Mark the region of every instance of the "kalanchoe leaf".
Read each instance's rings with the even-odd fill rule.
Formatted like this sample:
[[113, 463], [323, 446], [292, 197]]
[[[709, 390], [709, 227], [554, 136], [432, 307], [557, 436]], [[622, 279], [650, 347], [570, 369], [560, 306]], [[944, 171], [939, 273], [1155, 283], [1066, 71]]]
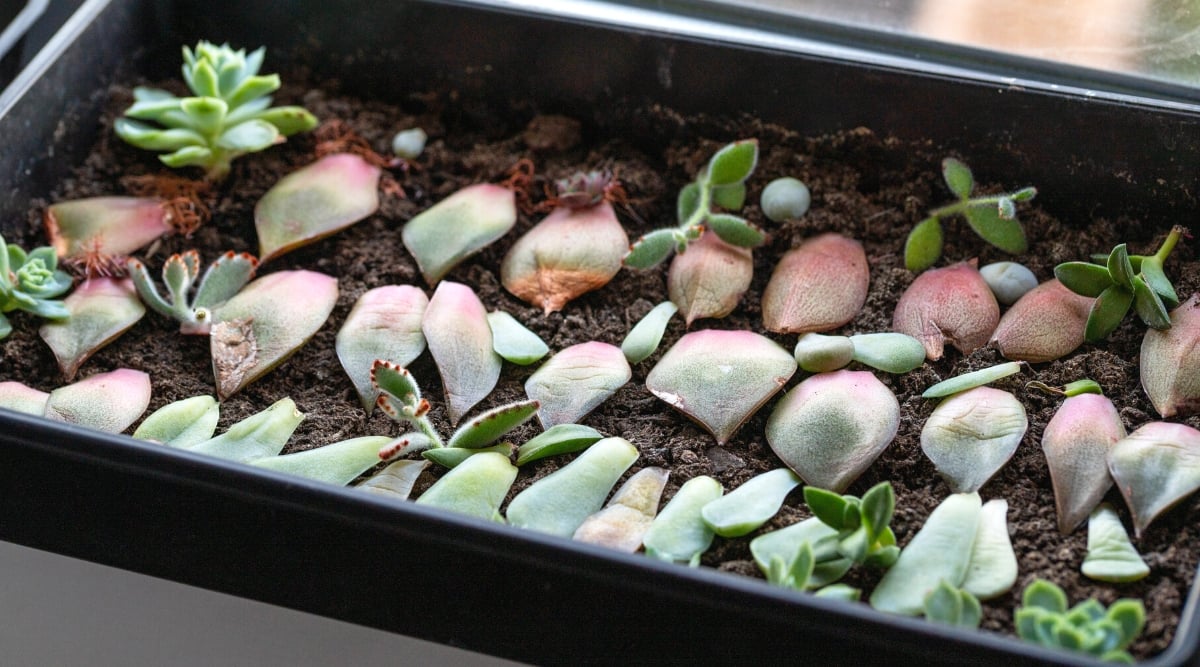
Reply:
[[703, 507], [701, 513], [704, 520], [716, 534], [725, 537], [739, 537], [759, 528], [778, 512], [789, 492], [802, 482], [791, 470], [781, 468], [755, 476], [731, 492]]
[[1097, 342], [1104, 339], [1117, 328], [1129, 310], [1134, 299], [1134, 294], [1130, 291], [1114, 284], [1105, 289], [1095, 300], [1090, 312], [1085, 330], [1085, 342]]
[[[826, 372], [840, 369], [848, 365], [854, 356], [855, 350], [854, 344], [851, 339], [843, 336], [830, 336], [814, 333], [807, 333], [800, 336], [794, 350], [794, 356], [800, 368], [806, 372], [815, 373]], [[922, 350], [921, 358], [923, 362], [924, 355]]]
[[107, 255], [118, 256], [129, 254], [148, 244], [171, 231], [167, 212], [161, 200], [150, 198], [120, 197], [95, 197], [56, 203], [46, 209], [44, 221], [48, 237], [60, 258], [78, 257], [87, 252], [97, 250]]
[[824, 234], [806, 241], [799, 247], [788, 252], [780, 259], [763, 294], [762, 305], [764, 324], [768, 330], [783, 333], [799, 333], [828, 331], [844, 325], [857, 315], [865, 302], [869, 280], [868, 263], [860, 242], [836, 234]]
[[40, 416], [44, 414], [49, 394], [15, 381], [0, 382], [0, 408], [26, 414]]
[[601, 433], [590, 427], [577, 424], [558, 424], [550, 428], [521, 445], [518, 449], [516, 465], [520, 466], [550, 456], [554, 456], [579, 451], [604, 438]]
[[707, 167], [707, 181], [714, 185], [727, 185], [742, 182], [753, 172], [758, 160], [758, 143], [756, 139], [749, 139], [735, 142], [725, 146], [712, 156]]
[[932, 512], [922, 527], [901, 552], [898, 560], [887, 572], [870, 596], [871, 607], [884, 612], [911, 615], [923, 613], [925, 596], [942, 581], [959, 588], [965, 579], [979, 524], [982, 503], [977, 493], [952, 494]]
[[741, 217], [729, 214], [713, 214], [705, 217], [705, 225], [718, 237], [727, 244], [742, 248], [752, 248], [760, 246], [766, 241], [766, 235], [760, 230]]
[[1088, 317], [1094, 300], [1070, 291], [1057, 280], [1053, 279], [1039, 285], [1020, 298], [1001, 318], [990, 340], [1005, 358], [1035, 363], [1055, 360], [1072, 352], [1083, 343]]
[[219, 405], [215, 398], [205, 395], [200, 395], [170, 403], [160, 408], [146, 418], [133, 434], [134, 438], [157, 442], [171, 447], [190, 448], [213, 437], [219, 420]]
[[125, 332], [144, 316], [145, 310], [130, 279], [93, 278], [80, 285], [64, 302], [71, 316], [66, 320], [46, 323], [39, 330], [39, 334], [54, 353], [59, 366], [68, 381], [73, 379], [79, 367], [95, 352]]
[[1111, 280], [1114, 284], [1129, 290], [1133, 289], [1132, 280], [1134, 276], [1134, 270], [1130, 262], [1126, 244], [1118, 244], [1111, 252], [1107, 260], [1107, 269]]
[[766, 436], [771, 447], [784, 463], [809, 484], [840, 493], [870, 465], [897, 435], [900, 419], [899, 404], [894, 394], [869, 372], [843, 370], [815, 375], [805, 380], [778, 402], [767, 423]]
[[443, 385], [448, 415], [452, 424], [456, 424], [463, 415], [491, 392], [499, 378], [502, 365], [501, 357], [494, 352], [494, 343], [485, 308], [471, 288], [460, 283], [445, 281], [438, 286], [426, 309], [422, 325], [427, 344], [440, 373]]
[[1108, 398], [1095, 393], [1085, 393], [1067, 398], [1046, 426], [1042, 438], [1042, 444], [1053, 483], [1059, 531], [1065, 535], [1073, 531], [1097, 505], [1112, 485], [1107, 464], [1108, 451], [1127, 434], [1116, 409]]
[[384, 436], [366, 436], [346, 440], [291, 454], [267, 457], [251, 461], [251, 465], [267, 469], [296, 475], [340, 486], [346, 485], [380, 462], [379, 450], [393, 440]]
[[[276, 367], [307, 342], [327, 320], [337, 300], [338, 288], [336, 279], [319, 273], [308, 271], [281, 271], [258, 279], [248, 285], [234, 297], [214, 311], [215, 324], [210, 335], [210, 344], [219, 398], [223, 400]], [[297, 307], [297, 298], [303, 295], [303, 307]]]
[[1167, 329], [1171, 327], [1170, 317], [1163, 302], [1157, 293], [1150, 288], [1141, 276], [1134, 275], [1132, 279], [1134, 299], [1134, 307], [1140, 318], [1147, 326], [1153, 329]]
[[379, 472], [360, 483], [355, 488], [380, 496], [402, 500], [407, 500], [421, 472], [430, 464], [426, 461], [406, 460], [400, 460], [392, 463]]
[[56, 389], [50, 393], [45, 408], [44, 416], [48, 419], [87, 427], [111, 433], [120, 433], [134, 423], [148, 408], [151, 395], [150, 377], [144, 372], [122, 368], [110, 372], [97, 374], [72, 384]]
[[974, 187], [974, 180], [971, 171], [967, 165], [954, 158], [948, 157], [942, 160], [942, 172], [943, 178], [949, 188], [958, 198], [963, 199], [969, 198]]
[[1022, 226], [1015, 217], [1015, 210], [1010, 218], [1002, 216], [999, 208], [993, 202], [976, 205], [969, 205], [963, 210], [963, 214], [974, 231], [984, 240], [1002, 250], [1011, 254], [1024, 254], [1028, 249], [1028, 244]]
[[414, 217], [405, 224], [402, 233], [403, 243], [416, 260], [427, 283], [434, 286], [459, 263], [505, 235], [515, 224], [517, 215], [514, 191], [498, 185], [484, 183], [467, 186]]
[[753, 275], [753, 259], [750, 251], [724, 242], [716, 234], [705, 233], [701, 238], [689, 245], [686, 253], [678, 254], [672, 261], [668, 275], [668, 292], [671, 300], [683, 314], [688, 327], [694, 320], [707, 317], [721, 318], [732, 312], [750, 285]]
[[576, 423], [610, 397], [632, 378], [632, 370], [619, 348], [609, 344], [594, 341], [571, 346], [557, 353], [529, 377], [525, 384], [526, 395], [542, 404], [537, 413], [542, 426], [548, 428], [559, 424]]
[[326, 156], [285, 176], [267, 191], [255, 206], [254, 215], [262, 262], [266, 262], [287, 252], [335, 233], [373, 214], [379, 207], [378, 190], [381, 169], [354, 154], [339, 153]]
[[960, 586], [964, 591], [981, 600], [989, 600], [1000, 596], [1011, 590], [1018, 576], [1018, 563], [1010, 540], [1007, 519], [1008, 502], [1003, 499], [993, 499], [984, 504], [980, 511], [977, 530], [966, 574]]
[[585, 293], [606, 285], [619, 271], [629, 246], [629, 240], [610, 203], [602, 201], [595, 205], [581, 208], [560, 206], [516, 242], [505, 256], [501, 264], [501, 282], [508, 291], [527, 302], [543, 308], [546, 314], [561, 310], [568, 302]]
[[415, 287], [389, 285], [366, 291], [355, 303], [337, 335], [335, 348], [339, 361], [349, 376], [365, 409], [369, 414], [374, 408], [379, 393], [371, 383], [371, 369], [375, 360], [386, 360], [405, 368], [424, 351], [426, 344], [422, 328], [422, 320], [429, 301], [424, 292]]
[[1126, 583], [1139, 580], [1147, 576], [1151, 570], [1130, 542], [1129, 538], [1114, 508], [1109, 503], [1102, 503], [1091, 513], [1088, 525], [1088, 543], [1087, 554], [1082, 565], [1082, 573], [1091, 579], [1115, 583]]
[[1084, 262], [1067, 262], [1056, 266], [1054, 270], [1055, 276], [1065, 287], [1079, 295], [1094, 298], [1099, 296], [1107, 289], [1114, 284], [1113, 280], [1107, 268], [1101, 265]]
[[510, 443], [504, 442], [489, 447], [471, 448], [448, 446], [431, 448], [421, 452], [423, 458], [448, 469], [454, 468], [462, 463], [468, 458], [475, 455], [488, 452], [500, 454], [510, 459], [516, 447]]
[[487, 314], [487, 320], [493, 336], [493, 350], [506, 360], [519, 365], [529, 365], [541, 359], [549, 352], [549, 348], [542, 339], [523, 325], [511, 315], [503, 311], [494, 311]]
[[417, 504], [431, 506], [469, 515], [486, 521], [503, 522], [499, 509], [517, 475], [517, 469], [505, 455], [489, 452], [471, 456], [445, 474], [416, 500]]
[[1158, 413], [1164, 417], [1184, 416], [1200, 412], [1200, 294], [1194, 294], [1187, 301], [1171, 313], [1169, 330], [1148, 329], [1143, 339], [1140, 354], [1140, 378], [1143, 389]]
[[760, 196], [760, 207], [766, 217], [773, 222], [782, 222], [789, 219], [796, 219], [804, 215], [809, 209], [811, 202], [811, 194], [807, 186], [798, 179], [791, 177], [783, 177], [772, 180], [763, 190]]
[[936, 361], [942, 357], [944, 345], [948, 341], [966, 355], [987, 344], [999, 321], [999, 305], [972, 263], [960, 263], [950, 267], [928, 271], [917, 277], [900, 298], [893, 319], [893, 328], [898, 332], [910, 335], [922, 342], [928, 359]]
[[220, 435], [186, 448], [192, 451], [242, 462], [278, 455], [305, 416], [290, 398], [283, 398], [265, 409], [238, 422]]
[[1155, 518], [1200, 488], [1200, 431], [1185, 425], [1162, 422], [1151, 422], [1140, 427], [1109, 449], [1108, 460], [1109, 469], [1132, 514], [1136, 535], [1140, 536]]
[[419, 387], [408, 370], [394, 363], [376, 359], [371, 366], [371, 382], [376, 391], [381, 392], [380, 403], [385, 403], [391, 407], [390, 413], [395, 412], [394, 418], [403, 419], [410, 419], [422, 416], [422, 397]]
[[1020, 372], [1023, 365], [1019, 362], [1007, 362], [965, 373], [939, 382], [925, 390], [922, 394], [922, 398], [941, 398], [986, 385], [1003, 378]]
[[679, 309], [672, 301], [665, 301], [652, 308], [630, 331], [621, 344], [621, 350], [630, 364], [639, 363], [652, 355], [657, 350], [669, 321]]
[[906, 334], [896, 333], [874, 333], [849, 336], [854, 350], [852, 359], [857, 362], [885, 372], [896, 374], [906, 373], [922, 366], [925, 361], [925, 349], [917, 339]]
[[723, 495], [723, 488], [715, 479], [702, 475], [689, 480], [681, 486], [667, 505], [660, 511], [643, 538], [646, 554], [653, 558], [670, 562], [684, 563], [692, 567], [698, 566], [701, 555], [709, 548], [714, 536], [712, 529], [702, 520], [701, 511], [704, 506]]
[[924, 617], [932, 622], [960, 627], [977, 628], [982, 620], [982, 610], [978, 599], [968, 591], [959, 589], [942, 580], [925, 598], [923, 608]]
[[1037, 277], [1026, 267], [1018, 263], [1008, 261], [992, 263], [984, 266], [979, 269], [981, 276], [988, 285], [999, 303], [1003, 305], [1011, 305], [1038, 285]]
[[668, 471], [655, 467], [647, 467], [635, 473], [617, 490], [604, 508], [586, 518], [573, 535], [574, 540], [601, 545], [629, 553], [635, 553], [642, 545], [642, 539], [655, 517], [660, 499], [669, 475]]
[[771, 340], [749, 331], [705, 330], [686, 334], [667, 352], [646, 377], [646, 387], [656, 396], [694, 420], [713, 434], [719, 445], [727, 442], [747, 419], [786, 384], [797, 368], [794, 357]]
[[613, 437], [596, 442], [570, 463], [536, 482], [514, 497], [507, 509], [507, 520], [515, 526], [570, 538], [587, 517], [599, 509], [615, 483], [637, 458], [638, 450], [625, 439]]
[[911, 230], [906, 240], [904, 252], [906, 269], [915, 272], [920, 272], [932, 266], [941, 257], [944, 243], [942, 226], [940, 220], [934, 216], [920, 222]]
[[209, 335], [213, 321], [213, 310], [237, 294], [255, 274], [258, 263], [254, 257], [245, 253], [227, 252], [211, 264], [205, 272], [194, 297], [189, 294], [199, 272], [200, 258], [195, 249], [166, 258], [161, 275], [168, 294], [164, 297], [160, 294], [143, 263], [132, 258], [125, 264], [132, 281], [143, 301], [159, 314], [179, 320], [181, 334]]
[[1011, 393], [987, 387], [979, 387], [951, 396], [938, 405], [929, 416], [921, 433], [921, 449], [936, 466], [953, 493], [967, 493], [976, 491], [994, 475], [1012, 456], [1028, 428], [1028, 422], [1024, 407]]
[[678, 231], [674, 229], [661, 229], [647, 233], [634, 242], [623, 259], [623, 265], [636, 269], [649, 269], [659, 264], [667, 258], [676, 247], [678, 243]]
[[473, 418], [458, 428], [446, 443], [448, 447], [470, 448], [480, 448], [490, 444], [527, 421], [535, 415], [541, 405], [535, 400], [517, 402], [491, 409]]

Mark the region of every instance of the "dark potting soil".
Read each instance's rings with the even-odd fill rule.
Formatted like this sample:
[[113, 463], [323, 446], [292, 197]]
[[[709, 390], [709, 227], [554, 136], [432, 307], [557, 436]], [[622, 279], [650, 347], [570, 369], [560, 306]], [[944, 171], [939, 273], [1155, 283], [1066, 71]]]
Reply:
[[[220, 430], [288, 395], [306, 415], [286, 451], [299, 451], [363, 434], [400, 434], [404, 429], [378, 412], [366, 416], [334, 352], [334, 336], [356, 299], [368, 289], [388, 284], [415, 284], [429, 290], [399, 238], [402, 223], [466, 184], [501, 180], [517, 161], [528, 157], [535, 162], [534, 201], [541, 200], [544, 184], [582, 169], [612, 168], [628, 191], [629, 210], [617, 210], [631, 237], [674, 223], [675, 196], [720, 145], [737, 138], [758, 137], [762, 158], [749, 184], [747, 217], [770, 232], [769, 244], [755, 251], [755, 278], [739, 307], [725, 320], [699, 320], [690, 328], [754, 329], [791, 350], [796, 337], [768, 333], [762, 327], [759, 299], [780, 254], [819, 232], [836, 231], [863, 241], [870, 264], [870, 290], [864, 309], [840, 334], [889, 331], [897, 298], [916, 276], [902, 266], [905, 235], [927, 210], [950, 200], [938, 167], [946, 153], [930, 143], [897, 141], [862, 128], [816, 138], [747, 117], [684, 117], [664, 108], [617, 105], [573, 124], [538, 117], [533, 108], [495, 108], [459, 100], [452, 90], [430, 93], [396, 106], [340, 95], [337, 81], [284, 89], [280, 101], [302, 103], [324, 121], [338, 119], [382, 153], [397, 130], [419, 125], [431, 136], [426, 152], [406, 171], [391, 171], [405, 196], [385, 187], [379, 212], [345, 231], [268, 263], [259, 274], [304, 267], [338, 277], [340, 294], [333, 316], [309, 343], [282, 366], [223, 403]], [[1143, 325], [1131, 315], [1108, 340], [995, 383], [1022, 399], [1031, 424], [1015, 456], [980, 492], [985, 499], [1007, 498], [1009, 525], [1021, 572], [1013, 592], [984, 604], [986, 630], [1012, 633], [1012, 613], [1025, 586], [1038, 576], [1058, 583], [1073, 602], [1092, 596], [1107, 604], [1123, 596], [1144, 600], [1148, 616], [1145, 632], [1131, 649], [1138, 658], [1161, 652], [1171, 642], [1200, 557], [1200, 497], [1190, 499], [1157, 520], [1136, 544], [1152, 571], [1143, 581], [1120, 586], [1090, 581], [1079, 572], [1086, 550], [1086, 528], [1064, 537], [1057, 531], [1052, 486], [1040, 445], [1042, 431], [1062, 400], [1024, 387], [1032, 379], [1056, 386], [1086, 377], [1098, 380], [1131, 430], [1157, 417], [1139, 385], [1137, 364]], [[583, 421], [607, 435], [622, 436], [642, 452], [631, 473], [647, 465], [670, 470], [664, 504], [688, 478], [711, 474], [729, 491], [759, 473], [782, 466], [763, 436], [770, 405], [748, 421], [726, 446], [645, 390], [644, 378], [663, 353], [687, 331], [681, 319], [674, 318], [656, 355], [633, 367], [633, 380]], [[593, 339], [618, 345], [634, 323], [666, 297], [666, 265], [644, 272], [622, 270], [610, 284], [547, 316], [501, 288], [497, 269], [507, 249], [542, 216], [522, 213], [513, 232], [451, 272], [447, 278], [473, 286], [489, 310], [506, 310], [543, 338], [553, 351]], [[944, 359], [903, 375], [876, 374], [901, 400], [902, 420], [897, 439], [847, 492], [859, 494], [880, 481], [891, 481], [898, 497], [893, 527], [903, 546], [950, 491], [918, 447], [921, 427], [936, 403], [919, 398], [922, 391], [939, 380], [1004, 361], [994, 349], [983, 349], [967, 356], [949, 349]], [[1131, 253], [1155, 249], [1173, 221], [1130, 218], [1056, 220], [1035, 202], [1020, 209], [1032, 251], [1012, 258], [978, 240], [961, 219], [948, 223], [944, 265], [973, 257], [984, 263], [1014, 258], [1048, 280], [1055, 265], [1129, 241]], [[167, 238], [148, 261], [154, 271], [168, 254], [196, 247], [207, 262], [226, 250], [257, 252], [252, 207], [281, 176], [313, 160], [317, 140], [308, 134], [235, 163], [232, 175], [211, 195], [212, 221], [189, 238]], [[149, 372], [155, 390], [150, 410], [189, 396], [215, 393], [207, 338], [179, 335], [177, 324], [150, 312], [136, 327], [84, 364], [80, 377], [125, 366]], [[40, 222], [43, 206], [51, 201], [128, 192], [128, 177], [167, 172], [154, 156], [120, 142], [110, 124], [131, 101], [129, 88], [113, 87], [95, 150], [46, 201], [33, 203], [25, 236], [11, 239], [27, 247], [46, 243]], [[52, 355], [37, 335], [35, 318], [16, 312], [14, 334], [1, 343], [0, 380], [17, 380], [46, 391], [64, 383]], [[748, 537], [716, 540], [702, 565], [760, 578], [747, 546], [753, 537], [808, 517], [800, 492], [793, 492], [778, 517]], [[799, 177], [812, 189], [812, 209], [799, 220], [773, 225], [757, 209], [758, 194], [768, 181], [783, 174]], [[1184, 241], [1166, 266], [1183, 298], [1200, 289], [1196, 241]], [[425, 354], [409, 367], [432, 402], [434, 423], [449, 433], [436, 366]], [[523, 384], [535, 368], [506, 364], [499, 384], [480, 409], [524, 398]], [[570, 460], [565, 456], [526, 465], [512, 490], [513, 495]], [[870, 592], [880, 573], [856, 567], [845, 581]], [[991, 183], [987, 173], [976, 174], [987, 190], [1016, 189], [1026, 182]], [[510, 434], [520, 443], [540, 431], [533, 422]], [[426, 489], [441, 471], [431, 467], [413, 493]], [[1123, 502], [1114, 488], [1107, 497], [1129, 521]], [[1200, 428], [1200, 416], [1184, 421]]]

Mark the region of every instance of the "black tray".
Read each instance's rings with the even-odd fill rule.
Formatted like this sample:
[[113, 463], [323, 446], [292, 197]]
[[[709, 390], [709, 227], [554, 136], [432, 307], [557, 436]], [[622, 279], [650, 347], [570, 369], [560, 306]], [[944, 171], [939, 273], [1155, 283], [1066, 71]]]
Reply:
[[[1128, 95], [1083, 95], [1039, 84], [908, 70], [903, 62], [885, 57], [856, 62], [836, 48], [781, 40], [748, 45], [746, 33], [698, 36], [464, 2], [245, 3], [233, 1], [89, 0], [0, 99], [0, 233], [25, 222], [31, 199], [44, 196], [92, 146], [108, 83], [136, 72], [153, 79], [177, 73], [178, 47], [205, 38], [241, 45], [267, 44], [275, 70], [285, 70], [289, 56], [320, 74], [335, 74], [348, 92], [397, 102], [410, 92], [448, 83], [474, 99], [522, 100], [543, 112], [580, 113], [620, 99], [665, 104], [685, 112], [752, 113], [810, 134], [863, 125], [905, 138], [925, 137], [971, 156], [972, 165], [1000, 181], [1038, 183], [1047, 194], [1038, 202], [1058, 216], [1134, 213], [1163, 225], [1194, 219], [1200, 184], [1200, 111], [1181, 103], [1158, 103]], [[0, 410], [0, 539], [468, 649], [536, 663], [661, 661], [787, 662], [989, 664], [1098, 664], [987, 633], [963, 632], [775, 589], [758, 580], [681, 567], [457, 517], [402, 503]], [[1187, 665], [1200, 657], [1200, 624], [1194, 587], [1172, 647], [1146, 665]]]

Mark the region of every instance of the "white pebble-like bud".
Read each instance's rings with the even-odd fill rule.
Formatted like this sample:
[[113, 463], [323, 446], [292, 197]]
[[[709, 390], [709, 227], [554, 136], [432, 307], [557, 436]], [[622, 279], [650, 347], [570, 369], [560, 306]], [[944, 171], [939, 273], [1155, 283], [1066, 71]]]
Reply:
[[775, 222], [798, 218], [805, 214], [809, 208], [811, 201], [811, 195], [806, 185], [799, 180], [791, 177], [783, 177], [771, 181], [764, 189], [760, 198], [760, 206], [765, 216]]
[[423, 152], [427, 139], [427, 134], [420, 128], [413, 128], [399, 132], [393, 137], [392, 144], [392, 150], [399, 157], [406, 159], [413, 159], [419, 156]]
[[979, 272], [999, 302], [1004, 305], [1012, 305], [1022, 296], [1038, 285], [1037, 277], [1027, 267], [1015, 262], [1004, 261], [989, 264], [979, 269]]

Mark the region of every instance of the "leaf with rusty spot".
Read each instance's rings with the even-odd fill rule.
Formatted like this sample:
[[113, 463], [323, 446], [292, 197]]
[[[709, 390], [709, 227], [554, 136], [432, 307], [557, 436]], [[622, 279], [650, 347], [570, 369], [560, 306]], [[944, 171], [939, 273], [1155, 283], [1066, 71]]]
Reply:
[[112, 256], [127, 255], [171, 232], [168, 213], [162, 200], [151, 198], [125, 197], [95, 197], [55, 203], [47, 208], [44, 218], [47, 235], [59, 257], [74, 258], [96, 251]]
[[148, 408], [151, 395], [151, 385], [149, 375], [141, 371], [122, 368], [110, 372], [97, 374], [75, 383], [54, 390], [50, 393], [45, 408], [44, 416], [49, 419], [87, 427], [111, 433], [120, 433], [134, 423]]
[[335, 348], [338, 358], [353, 384], [367, 413], [373, 412], [379, 393], [371, 383], [371, 368], [374, 360], [386, 360], [405, 368], [424, 351], [426, 344], [421, 324], [429, 300], [421, 289], [407, 285], [399, 286], [389, 285], [366, 291], [355, 303], [337, 335]]
[[753, 274], [753, 260], [751, 250], [731, 245], [723, 241], [715, 233], [704, 233], [700, 238], [688, 245], [686, 252], [677, 254], [672, 261], [668, 275], [668, 292], [671, 300], [683, 314], [688, 325], [698, 318], [722, 318], [732, 312], [750, 285]]
[[254, 210], [255, 225], [259, 241], [261, 261], [265, 263], [271, 259], [335, 233], [373, 214], [379, 207], [378, 190], [381, 169], [356, 155], [348, 153], [336, 153], [322, 158], [283, 177], [258, 202]]
[[402, 230], [402, 242], [414, 257], [427, 283], [434, 286], [458, 263], [504, 236], [515, 224], [517, 215], [514, 192], [504, 187], [492, 184], [475, 184], [461, 189], [408, 221]]
[[802, 245], [785, 253], [776, 266], [762, 296], [763, 323], [768, 330], [783, 333], [823, 332], [835, 329], [847, 323], [857, 315], [865, 303], [870, 277], [866, 255], [859, 241], [828, 232], [805, 241]]
[[703, 330], [687, 334], [668, 350], [647, 376], [646, 387], [656, 396], [698, 423], [713, 434], [719, 444], [725, 444], [748, 418], [780, 390], [798, 368], [794, 356], [766, 337], [747, 331]]
[[545, 429], [559, 424], [576, 423], [610, 397], [632, 377], [632, 370], [620, 349], [610, 344], [593, 341], [572, 346], [560, 351], [530, 376], [525, 384], [526, 395], [542, 404], [537, 416]]
[[655, 517], [669, 474], [664, 468], [648, 467], [636, 472], [617, 490], [604, 508], [586, 518], [572, 536], [575, 540], [604, 546], [628, 553], [635, 553], [642, 545], [642, 539]]
[[460, 283], [445, 281], [438, 286], [426, 310], [422, 326], [428, 347], [441, 376], [448, 414], [452, 424], [456, 424], [463, 415], [490, 393], [498, 381], [503, 361], [493, 348], [493, 338], [484, 306], [472, 289]]
[[513, 403], [492, 409], [473, 418], [457, 429], [446, 444], [449, 447], [472, 449], [486, 446], [527, 421], [537, 413], [540, 404], [535, 399]]
[[388, 436], [365, 436], [350, 439], [291, 454], [266, 457], [250, 461], [251, 465], [262, 468], [304, 477], [340, 486], [346, 485], [380, 462], [380, 449], [393, 440]]
[[928, 271], [918, 276], [901, 296], [894, 312], [893, 327], [897, 332], [908, 334], [920, 341], [925, 348], [927, 358], [936, 361], [942, 357], [945, 343], [949, 342], [964, 354], [969, 354], [987, 343], [999, 323], [999, 306], [992, 292], [975, 267], [976, 261]]
[[91, 278], [75, 289], [63, 302], [71, 315], [67, 320], [46, 322], [39, 330], [39, 334], [53, 352], [66, 379], [73, 379], [78, 369], [90, 356], [125, 332], [144, 316], [145, 309], [138, 297], [132, 282], [127, 279]]

